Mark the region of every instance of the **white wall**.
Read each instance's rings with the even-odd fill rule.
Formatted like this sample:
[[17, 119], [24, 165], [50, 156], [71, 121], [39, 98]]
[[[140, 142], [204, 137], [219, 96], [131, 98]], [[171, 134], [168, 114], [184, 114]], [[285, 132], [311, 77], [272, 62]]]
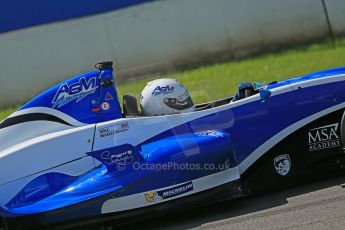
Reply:
[[345, 33], [345, 0], [325, 0], [325, 4], [328, 12], [330, 22], [332, 31], [333, 31], [334, 35], [344, 35]]
[[[220, 54], [242, 55], [249, 52], [270, 46], [328, 36], [328, 29], [321, 0], [211, 0], [168, 0], [148, 3], [101, 15], [47, 25], [0, 35], [0, 106], [5, 106], [28, 99], [47, 87], [76, 74], [92, 69], [93, 64], [99, 61], [111, 59], [115, 60], [118, 70], [162, 61], [177, 64], [200, 60]], [[326, 0], [331, 3], [338, 0]]]

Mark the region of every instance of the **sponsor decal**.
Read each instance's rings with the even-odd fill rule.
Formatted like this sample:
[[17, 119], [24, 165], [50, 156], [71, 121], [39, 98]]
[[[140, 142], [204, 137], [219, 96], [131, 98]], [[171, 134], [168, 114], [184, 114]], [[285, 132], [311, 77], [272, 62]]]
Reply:
[[127, 151], [119, 153], [111, 153], [108, 151], [106, 151], [101, 154], [101, 158], [103, 161], [105, 163], [109, 165], [116, 165], [116, 168], [119, 170], [124, 170], [126, 166], [126, 165], [130, 164], [134, 162], [133, 151], [131, 150], [127, 150]]
[[203, 131], [195, 133], [199, 136], [205, 136], [220, 137], [224, 137], [224, 133], [221, 132], [216, 130], [206, 130], [208, 131]]
[[110, 109], [110, 104], [107, 102], [103, 102], [101, 105], [102, 110], [106, 111]]
[[153, 96], [157, 96], [161, 94], [166, 95], [164, 94], [172, 93], [174, 91], [174, 87], [171, 87], [168, 85], [164, 87], [158, 86], [153, 90], [152, 94]]
[[113, 95], [112, 97], [111, 93], [107, 92], [106, 97], [105, 95], [105, 99], [106, 101], [113, 100]]
[[339, 123], [334, 123], [336, 124], [326, 125], [328, 126], [319, 127], [314, 129], [310, 129], [308, 132], [308, 140], [309, 150], [310, 152], [315, 151], [341, 146], [341, 141], [339, 136], [337, 133], [339, 127]]
[[148, 203], [153, 203], [159, 201], [160, 201], [178, 196], [191, 191], [193, 190], [193, 184], [192, 182], [188, 182], [181, 185], [176, 186], [171, 188], [162, 190], [149, 192], [144, 194], [145, 202]]
[[118, 133], [127, 131], [129, 129], [129, 125], [128, 122], [123, 122], [109, 127], [101, 128], [99, 130], [100, 137], [105, 137], [114, 135]]
[[289, 172], [291, 168], [291, 162], [289, 154], [282, 154], [284, 155], [280, 155], [275, 158], [274, 159], [274, 166], [276, 170], [277, 173], [282, 176], [286, 176]]
[[57, 107], [59, 108], [75, 100], [78, 102], [82, 100], [87, 96], [94, 93], [96, 90], [98, 86], [96, 84], [96, 77], [92, 77], [87, 80], [83, 77], [81, 77], [79, 81], [79, 82], [74, 83], [69, 85], [68, 83], [62, 84], [56, 93], [52, 102], [53, 106], [53, 108]]

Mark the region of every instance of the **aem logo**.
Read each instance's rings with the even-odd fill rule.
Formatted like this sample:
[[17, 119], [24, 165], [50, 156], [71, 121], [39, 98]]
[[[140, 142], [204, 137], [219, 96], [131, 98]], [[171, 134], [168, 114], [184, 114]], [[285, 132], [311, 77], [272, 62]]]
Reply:
[[172, 93], [174, 91], [174, 87], [171, 87], [168, 85], [164, 87], [158, 86], [153, 90], [152, 94], [153, 96], [157, 96], [161, 94], [165, 94], [163, 95], [170, 93]]
[[83, 77], [81, 77], [78, 82], [69, 85], [68, 83], [62, 84], [55, 95], [53, 101], [52, 100], [53, 108], [57, 107], [59, 108], [63, 106], [76, 99], [76, 103], [80, 101], [88, 95], [94, 93], [97, 87], [96, 82], [96, 77], [93, 77], [87, 80]]

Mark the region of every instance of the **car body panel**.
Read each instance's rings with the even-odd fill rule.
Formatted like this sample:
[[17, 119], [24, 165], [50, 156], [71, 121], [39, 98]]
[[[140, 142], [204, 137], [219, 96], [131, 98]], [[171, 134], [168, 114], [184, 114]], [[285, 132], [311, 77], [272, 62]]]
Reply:
[[[200, 193], [216, 187], [234, 182], [235, 186], [231, 191], [239, 191], [228, 198], [244, 195], [251, 191], [291, 184], [304, 173], [311, 176], [318, 170], [321, 175], [340, 170], [342, 162], [344, 137], [345, 81], [345, 68], [337, 68], [267, 85], [262, 89], [270, 93], [263, 99], [259, 94], [211, 108], [188, 113], [149, 117], [127, 117], [121, 114], [120, 105], [113, 82], [112, 68], [107, 67], [97, 72], [91, 72], [60, 84], [37, 97], [0, 124], [0, 136], [2, 140], [9, 139], [9, 143], [0, 144], [0, 194], [9, 194], [0, 199], [0, 214], [5, 217], [32, 216], [45, 224], [49, 224], [98, 216], [152, 206]], [[259, 174], [261, 178], [268, 175], [273, 178], [271, 184], [263, 183], [257, 184]], [[298, 147], [292, 147], [294, 143], [298, 143]], [[84, 208], [89, 211], [76, 211]], [[31, 133], [22, 132], [23, 128]], [[194, 169], [185, 169], [192, 165]]]

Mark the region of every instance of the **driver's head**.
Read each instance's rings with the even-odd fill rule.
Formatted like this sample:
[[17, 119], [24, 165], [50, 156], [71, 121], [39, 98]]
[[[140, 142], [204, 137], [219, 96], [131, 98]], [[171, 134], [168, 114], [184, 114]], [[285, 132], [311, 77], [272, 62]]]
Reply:
[[140, 103], [143, 115], [148, 116], [164, 115], [189, 112], [196, 111], [192, 100], [187, 90], [181, 83], [174, 79], [159, 79], [149, 82], [143, 90], [140, 99]]

